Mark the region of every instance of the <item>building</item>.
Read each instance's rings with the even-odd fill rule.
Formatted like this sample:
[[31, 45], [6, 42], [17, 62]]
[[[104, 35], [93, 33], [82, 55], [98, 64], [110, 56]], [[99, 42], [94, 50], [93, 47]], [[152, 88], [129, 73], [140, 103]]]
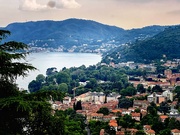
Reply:
[[133, 104], [133, 108], [142, 108], [147, 109], [148, 105], [149, 107], [149, 102], [145, 100], [134, 100]]
[[136, 121], [140, 121], [141, 114], [139, 113], [131, 113], [132, 119], [135, 119]]
[[96, 104], [101, 104], [105, 102], [105, 98], [107, 102], [116, 101], [118, 101], [118, 98], [121, 96], [118, 94], [113, 92], [107, 95], [107, 98], [106, 95], [102, 92], [88, 92], [86, 93], [85, 93], [75, 97], [77, 101], [81, 100], [83, 102], [92, 102]]
[[174, 130], [171, 130], [171, 134], [174, 135], [180, 135], [180, 130], [176, 129], [172, 129]]
[[164, 122], [166, 118], [167, 120], [168, 116], [166, 115], [160, 115], [160, 118], [161, 122]]
[[118, 125], [116, 120], [114, 119], [115, 120], [110, 120], [109, 122], [109, 126], [114, 128], [116, 132], [117, 130]]
[[154, 102], [156, 104], [160, 104], [162, 102], [166, 101], [166, 98], [164, 96], [157, 94], [154, 92], [154, 93], [148, 96], [147, 98], [148, 102], [151, 102], [149, 103]]
[[145, 133], [148, 135], [155, 135], [155, 131], [151, 129], [149, 131], [148, 129]]
[[173, 94], [174, 93], [170, 92], [170, 90], [167, 90], [162, 93], [162, 94], [165, 98], [166, 96], [166, 100], [170, 100], [173, 101]]
[[68, 97], [64, 97], [63, 102], [63, 104], [70, 104], [71, 102], [71, 97], [67, 96]]

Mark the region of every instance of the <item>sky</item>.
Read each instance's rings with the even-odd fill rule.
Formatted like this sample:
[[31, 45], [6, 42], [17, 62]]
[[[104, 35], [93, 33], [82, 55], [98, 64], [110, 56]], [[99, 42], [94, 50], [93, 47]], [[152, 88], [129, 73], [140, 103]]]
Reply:
[[0, 27], [4, 27], [11, 23], [16, 22], [36, 21], [43, 20], [52, 20], [59, 21], [64, 20], [70, 18], [77, 18], [97, 21], [98, 22], [119, 27], [126, 29], [139, 28], [151, 25], [171, 25], [180, 24], [180, 0], [0, 0]]

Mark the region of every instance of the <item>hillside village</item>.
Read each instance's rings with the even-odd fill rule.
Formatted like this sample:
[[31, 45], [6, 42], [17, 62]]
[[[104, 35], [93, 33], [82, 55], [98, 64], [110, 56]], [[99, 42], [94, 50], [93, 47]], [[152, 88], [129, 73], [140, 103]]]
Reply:
[[[138, 129], [130, 128], [122, 128], [119, 124], [116, 119], [120, 116], [130, 115], [137, 123], [140, 122], [142, 118], [148, 114], [148, 106], [150, 106], [152, 102], [157, 106], [163, 103], [168, 103], [169, 109], [166, 113], [157, 111], [159, 118], [162, 123], [164, 123], [166, 118], [174, 118], [178, 121], [180, 121], [180, 115], [177, 109], [178, 104], [178, 100], [175, 96], [174, 90], [176, 86], [180, 86], [180, 73], [172, 73], [171, 68], [177, 67], [179, 64], [179, 59], [174, 61], [168, 61], [163, 65], [169, 68], [164, 70], [164, 74], [160, 76], [161, 75], [155, 74], [148, 74], [147, 79], [149, 80], [145, 80], [142, 76], [136, 76], [136, 80], [130, 80], [129, 76], [129, 81], [133, 86], [137, 88], [138, 84], [142, 84], [146, 90], [150, 87], [151, 88], [158, 86], [162, 87], [163, 92], [158, 92], [146, 91], [145, 93], [141, 93], [137, 92], [136, 95], [130, 96], [125, 97], [129, 99], [133, 99], [133, 103], [132, 107], [128, 107], [120, 108], [118, 104], [119, 104], [119, 99], [121, 95], [114, 92], [110, 93], [107, 95], [103, 92], [89, 92], [76, 96], [74, 90], [74, 97], [72, 98], [68, 96], [63, 99], [63, 102], [57, 101], [51, 102], [54, 109], [57, 110], [65, 110], [69, 108], [73, 109], [75, 104], [80, 100], [82, 108], [80, 110], [76, 110], [77, 113], [82, 115], [86, 117], [87, 124], [90, 120], [98, 121], [102, 121], [109, 122], [109, 126], [114, 128], [116, 135], [124, 135], [128, 132], [131, 135], [135, 135]], [[108, 66], [113, 66], [114, 68], [118, 66], [119, 67], [127, 66], [133, 69], [138, 66], [139, 68], [154, 72], [156, 69], [156, 67], [152, 65], [142, 64], [136, 64], [133, 62], [129, 62], [125, 63], [121, 63], [116, 65], [112, 63]], [[143, 128], [144, 133], [148, 135], [155, 135], [156, 133], [152, 128], [151, 130], [151, 125], [144, 125]], [[102, 113], [98, 113], [99, 108], [107, 108], [110, 112], [107, 116]], [[172, 135], [180, 135], [180, 130], [176, 129], [172, 129], [171, 132]], [[106, 134], [104, 129], [101, 128], [100, 135], [104, 135]], [[139, 109], [139, 111], [136, 110]], [[87, 84], [82, 84], [85, 85]]]

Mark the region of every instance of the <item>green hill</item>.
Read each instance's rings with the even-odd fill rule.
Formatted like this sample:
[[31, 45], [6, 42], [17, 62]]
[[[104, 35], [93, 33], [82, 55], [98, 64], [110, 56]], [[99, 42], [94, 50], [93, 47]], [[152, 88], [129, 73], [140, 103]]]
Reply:
[[142, 41], [136, 41], [135, 43], [131, 44], [127, 44], [123, 46], [117, 48], [113, 51], [107, 55], [106, 55], [102, 61], [107, 63], [111, 61], [115, 62], [116, 63], [129, 61], [142, 62], [152, 62], [152, 61], [164, 58], [169, 59], [179, 59], [180, 57], [180, 26], [173, 26], [175, 27], [171, 27], [167, 28], [162, 32], [152, 37]]

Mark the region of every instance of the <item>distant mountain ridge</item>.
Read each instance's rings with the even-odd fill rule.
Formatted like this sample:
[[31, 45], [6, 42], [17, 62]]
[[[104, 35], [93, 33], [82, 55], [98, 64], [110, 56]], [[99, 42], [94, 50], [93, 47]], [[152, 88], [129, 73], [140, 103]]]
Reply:
[[99, 48], [107, 44], [110, 45], [114, 46], [118, 46], [124, 43], [128, 42], [132, 42], [138, 39], [142, 39], [142, 40], [148, 37], [151, 37], [160, 32], [164, 30], [165, 26], [150, 26], [139, 29], [125, 30], [121, 28], [115, 26], [111, 26], [99, 23], [91, 20], [76, 19], [72, 18], [74, 19], [69, 19], [61, 21], [49, 21], [49, 20], [33, 22], [15, 23], [10, 24], [6, 27], [2, 29], [5, 29], [11, 31], [11, 36], [6, 40], [13, 40], [26, 43], [32, 47], [54, 48], [58, 48], [60, 47], [64, 49], [65, 50], [74, 48], [73, 49], [76, 51], [80, 51], [79, 45], [81, 48], [94, 50]]

